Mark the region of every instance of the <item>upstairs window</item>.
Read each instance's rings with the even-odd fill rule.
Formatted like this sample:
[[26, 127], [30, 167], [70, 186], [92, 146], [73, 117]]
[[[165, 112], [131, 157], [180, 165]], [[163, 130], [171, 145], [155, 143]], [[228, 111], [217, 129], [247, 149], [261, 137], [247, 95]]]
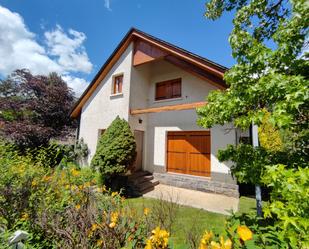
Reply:
[[123, 83], [123, 75], [117, 75], [119, 76], [115, 76], [113, 80], [113, 86], [112, 93], [114, 94], [118, 94], [122, 93]]
[[161, 82], [156, 83], [155, 100], [161, 100], [177, 98], [181, 97], [181, 78], [177, 78], [179, 79], [175, 79]]

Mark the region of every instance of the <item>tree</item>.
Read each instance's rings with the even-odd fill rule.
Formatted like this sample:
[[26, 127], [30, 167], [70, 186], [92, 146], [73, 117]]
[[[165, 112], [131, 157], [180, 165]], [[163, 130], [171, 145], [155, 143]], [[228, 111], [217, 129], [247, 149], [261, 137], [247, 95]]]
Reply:
[[[208, 95], [208, 104], [198, 110], [198, 124], [204, 127], [210, 127], [216, 124], [224, 124], [232, 121], [237, 128], [248, 129], [252, 124], [260, 125], [268, 112], [269, 120], [274, 127], [283, 131], [289, 135], [292, 149], [286, 152], [296, 161], [291, 159], [284, 162], [290, 166], [299, 165], [308, 166], [308, 143], [309, 139], [308, 118], [309, 95], [308, 90], [309, 83], [308, 79], [309, 73], [308, 53], [303, 51], [307, 44], [306, 38], [308, 34], [309, 14], [309, 6], [305, 0], [289, 1], [279, 0], [275, 1], [269, 0], [210, 0], [206, 6], [206, 17], [213, 20], [217, 19], [226, 11], [237, 11], [233, 21], [234, 27], [230, 35], [229, 40], [237, 64], [227, 71], [224, 77], [229, 89], [223, 91], [214, 91]], [[261, 180], [259, 175], [256, 179], [252, 179], [251, 183], [256, 184]], [[237, 170], [242, 171], [241, 165]]]
[[32, 148], [47, 144], [51, 138], [56, 138], [66, 136], [70, 129], [75, 124], [70, 120], [69, 113], [74, 103], [74, 96], [72, 91], [58, 74], [52, 73], [47, 76], [39, 75], [32, 75], [30, 71], [24, 69], [13, 72], [6, 80], [0, 80], [0, 117], [1, 135], [12, 141], [22, 149], [28, 148]]
[[91, 162], [91, 167], [95, 169], [100, 171], [103, 180], [105, 184], [110, 185], [114, 177], [122, 173], [126, 172], [133, 163], [136, 157], [136, 143], [132, 132], [127, 121], [123, 119], [120, 119], [118, 115], [115, 120], [111, 124], [102, 135], [98, 143], [97, 147], [96, 152]]

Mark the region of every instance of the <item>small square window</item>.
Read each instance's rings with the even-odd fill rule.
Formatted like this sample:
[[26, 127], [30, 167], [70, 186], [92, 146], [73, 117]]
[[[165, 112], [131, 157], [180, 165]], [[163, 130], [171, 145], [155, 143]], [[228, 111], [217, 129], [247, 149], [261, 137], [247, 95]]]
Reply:
[[113, 90], [112, 88], [113, 92], [111, 93], [116, 94], [122, 93], [123, 83], [123, 75], [117, 75], [119, 76], [115, 76], [113, 79]]

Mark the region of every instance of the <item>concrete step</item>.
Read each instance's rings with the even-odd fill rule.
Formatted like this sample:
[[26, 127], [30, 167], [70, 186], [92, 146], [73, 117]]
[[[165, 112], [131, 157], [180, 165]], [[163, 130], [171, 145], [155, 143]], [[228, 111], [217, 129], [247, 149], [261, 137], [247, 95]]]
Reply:
[[152, 186], [148, 188], [143, 190], [143, 191], [140, 192], [141, 195], [145, 194], [154, 190], [155, 188], [156, 187]]
[[154, 179], [153, 175], [145, 175], [134, 179], [130, 179], [130, 181], [137, 185], [142, 183], [145, 182], [150, 181]]
[[159, 181], [152, 179], [154, 180], [143, 182], [137, 185], [137, 187], [139, 190], [141, 192], [151, 187], [153, 187], [159, 184]]
[[140, 193], [141, 195], [143, 194], [151, 191], [154, 190], [154, 187], [159, 184], [159, 181], [155, 179], [154, 178], [154, 177], [150, 172], [146, 171], [139, 171], [134, 173], [128, 177], [129, 184], [130, 184], [132, 189], [136, 192]]
[[128, 177], [129, 180], [134, 180], [140, 177], [146, 176], [147, 175], [151, 175], [151, 173], [147, 171], [138, 171], [133, 173], [131, 173], [133, 174]]

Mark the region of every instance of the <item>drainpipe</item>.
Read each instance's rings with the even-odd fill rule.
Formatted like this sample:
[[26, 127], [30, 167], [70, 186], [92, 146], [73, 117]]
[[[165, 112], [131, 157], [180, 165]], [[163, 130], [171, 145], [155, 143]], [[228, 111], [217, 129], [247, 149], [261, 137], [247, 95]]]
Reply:
[[[259, 185], [255, 185], [256, 204], [257, 216], [261, 217], [262, 215], [262, 193], [261, 186]], [[252, 123], [251, 129], [252, 139], [252, 143], [253, 147], [259, 147], [258, 130], [258, 126], [253, 124]]]

